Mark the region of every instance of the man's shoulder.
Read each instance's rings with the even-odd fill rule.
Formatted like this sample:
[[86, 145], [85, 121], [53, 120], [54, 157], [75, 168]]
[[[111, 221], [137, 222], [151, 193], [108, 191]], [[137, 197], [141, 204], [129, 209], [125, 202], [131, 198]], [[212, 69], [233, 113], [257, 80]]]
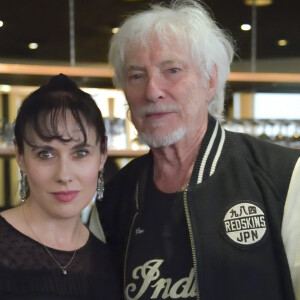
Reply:
[[231, 139], [232, 143], [236, 146], [235, 148], [239, 151], [244, 152], [251, 156], [251, 154], [257, 157], [269, 158], [271, 157], [285, 158], [295, 160], [300, 156], [300, 149], [296, 149], [285, 147], [271, 142], [273, 141], [265, 141], [249, 135], [247, 134], [236, 133], [230, 132]]
[[128, 230], [131, 218], [135, 212], [136, 207], [134, 197], [137, 182], [143, 168], [147, 167], [147, 162], [150, 161], [151, 154], [146, 154], [131, 161], [114, 175], [105, 186], [103, 201], [97, 201], [96, 203], [102, 226], [106, 237], [110, 237], [118, 234]]
[[235, 133], [231, 133], [229, 148], [230, 155], [233, 157], [238, 158], [245, 161], [254, 168], [268, 174], [273, 177], [277, 177], [281, 181], [285, 179], [289, 182], [291, 175], [300, 156], [300, 149], [294, 149], [277, 145], [267, 141], [260, 140], [254, 137], [245, 134]]
[[146, 165], [150, 158], [150, 154], [149, 153], [142, 156], [136, 158], [132, 160], [115, 174], [107, 184], [106, 186], [106, 190], [115, 189], [117, 185], [119, 187], [124, 186], [128, 187], [132, 185], [136, 186], [135, 185], [138, 179], [139, 175], [141, 171]]

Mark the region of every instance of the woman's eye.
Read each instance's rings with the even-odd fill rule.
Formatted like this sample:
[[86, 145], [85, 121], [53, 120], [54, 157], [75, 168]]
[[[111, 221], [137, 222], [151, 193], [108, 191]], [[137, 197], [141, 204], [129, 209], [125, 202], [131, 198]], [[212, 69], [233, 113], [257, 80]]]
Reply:
[[80, 151], [76, 151], [74, 155], [76, 158], [83, 158], [84, 157], [89, 153], [85, 150], [78, 150]]
[[43, 159], [44, 160], [49, 159], [54, 157], [52, 153], [48, 151], [42, 151], [38, 153], [39, 158]]

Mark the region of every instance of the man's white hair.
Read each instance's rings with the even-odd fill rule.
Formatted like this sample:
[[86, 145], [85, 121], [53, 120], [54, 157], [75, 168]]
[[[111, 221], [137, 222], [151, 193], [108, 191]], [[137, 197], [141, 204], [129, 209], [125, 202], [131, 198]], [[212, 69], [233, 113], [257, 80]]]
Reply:
[[217, 69], [218, 78], [216, 92], [208, 107], [209, 113], [218, 120], [222, 119], [224, 107], [224, 95], [226, 83], [230, 70], [230, 65], [232, 61], [234, 53], [233, 44], [231, 39], [225, 31], [219, 28], [211, 16], [201, 3], [195, 0], [176, 0], [171, 2], [168, 6], [161, 4], [151, 5], [149, 10], [139, 12], [126, 18], [122, 24], [119, 30], [112, 38], [110, 43], [109, 60], [115, 71], [114, 79], [114, 83], [117, 88], [124, 88], [124, 75], [125, 57], [127, 52], [136, 47], [146, 47], [152, 42], [154, 37], [158, 39], [162, 46], [169, 46], [175, 43], [184, 47], [193, 60], [204, 80], [204, 84], [208, 84], [211, 74]]

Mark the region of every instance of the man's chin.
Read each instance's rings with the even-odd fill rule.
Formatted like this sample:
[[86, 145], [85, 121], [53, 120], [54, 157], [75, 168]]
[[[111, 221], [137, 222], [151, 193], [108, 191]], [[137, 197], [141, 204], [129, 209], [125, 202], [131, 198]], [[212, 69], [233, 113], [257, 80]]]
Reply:
[[158, 148], [167, 147], [175, 144], [180, 141], [183, 137], [185, 137], [187, 133], [187, 129], [185, 128], [180, 128], [175, 131], [167, 133], [154, 133], [150, 134], [148, 133], [140, 132], [140, 136], [143, 142], [149, 146], [151, 148]]

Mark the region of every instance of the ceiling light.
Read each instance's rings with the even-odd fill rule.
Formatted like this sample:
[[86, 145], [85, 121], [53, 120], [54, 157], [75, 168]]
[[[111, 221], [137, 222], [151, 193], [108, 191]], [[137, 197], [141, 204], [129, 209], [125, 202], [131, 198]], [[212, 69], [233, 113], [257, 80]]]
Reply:
[[287, 40], [281, 39], [283, 40], [278, 40], [277, 44], [280, 46], [286, 46], [288, 44]]
[[0, 27], [3, 27], [4, 23], [4, 22], [0, 20]]
[[37, 44], [39, 43], [31, 42], [33, 43], [29, 43], [28, 46], [29, 49], [33, 50], [37, 49], [39, 45]]
[[265, 6], [270, 5], [274, 2], [271, 0], [244, 0], [244, 2], [246, 5], [253, 6], [251, 5], [260, 6]]
[[118, 27], [114, 27], [113, 29], [112, 27], [112, 33], [114, 34], [118, 32], [119, 30], [119, 28]]
[[9, 85], [0, 85], [0, 91], [2, 92], [9, 93], [11, 90], [11, 86]]
[[251, 30], [251, 25], [249, 24], [243, 24], [242, 23], [241, 28], [243, 31], [247, 31]]

